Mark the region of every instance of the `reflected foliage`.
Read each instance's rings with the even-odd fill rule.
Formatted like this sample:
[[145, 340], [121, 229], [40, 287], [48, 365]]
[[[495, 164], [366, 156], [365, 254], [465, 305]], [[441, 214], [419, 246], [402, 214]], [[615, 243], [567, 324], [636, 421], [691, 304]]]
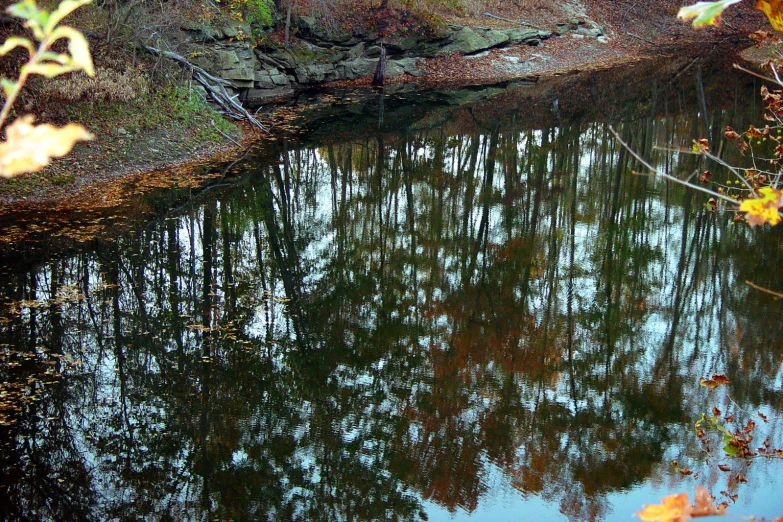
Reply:
[[[573, 520], [599, 520], [611, 510], [606, 495], [671, 474], [666, 459], [693, 442], [691, 421], [699, 415], [698, 374], [726, 368], [738, 399], [751, 408], [766, 405], [780, 412], [780, 327], [763, 311], [768, 298], [738, 284], [753, 274], [764, 273], [763, 286], [783, 288], [779, 274], [759, 269], [779, 263], [776, 232], [763, 236], [731, 223], [731, 217], [702, 212], [699, 196], [634, 173], [635, 161], [615, 144], [605, 124], [577, 120], [546, 128], [512, 129], [489, 125], [467, 133], [430, 130], [384, 133], [306, 147], [283, 143], [275, 161], [248, 160], [245, 175], [231, 187], [208, 194], [106, 246], [53, 260], [38, 269], [5, 277], [1, 283], [6, 307], [0, 329], [3, 381], [29, 399], [5, 417], [2, 428], [3, 513], [7, 519], [314, 520], [419, 520], [430, 503], [471, 513], [501, 483], [523, 496], [540, 496]], [[624, 138], [661, 166], [686, 174], [700, 167], [698, 157], [652, 149], [652, 145], [688, 145], [700, 118], [671, 116], [635, 119], [618, 125]], [[714, 110], [712, 126], [720, 130], [730, 114]]]

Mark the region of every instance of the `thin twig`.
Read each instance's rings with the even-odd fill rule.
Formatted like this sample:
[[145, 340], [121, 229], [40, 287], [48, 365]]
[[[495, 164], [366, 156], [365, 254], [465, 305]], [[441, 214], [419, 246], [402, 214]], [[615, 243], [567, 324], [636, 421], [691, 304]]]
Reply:
[[648, 39], [634, 34], [627, 31], [623, 31], [629, 36], [645, 42], [651, 45], [655, 45], [655, 43]]
[[697, 185], [681, 179], [664, 172], [659, 172], [637, 153], [626, 143], [622, 139], [611, 125], [609, 129], [619, 143], [653, 175], [659, 176], [667, 180], [672, 181], [707, 194], [720, 199], [739, 206], [740, 202], [733, 198], [708, 189], [702, 186]]
[[[758, 195], [745, 177], [741, 175], [737, 168], [734, 167], [723, 160], [721, 158], [706, 151], [701, 151], [697, 153], [686, 149], [673, 148], [654, 146], [653, 148], [657, 150], [690, 154], [698, 154], [703, 155], [707, 158], [717, 163], [731, 172], [739, 179], [743, 182], [748, 190], [755, 195]], [[755, 168], [755, 164], [753, 170], [759, 171], [761, 169]]]
[[760, 74], [750, 70], [743, 67], [738, 64], [733, 64], [734, 68], [746, 73], [767, 81], [774, 83], [778, 82], [773, 78], [766, 76]]
[[775, 297], [775, 299], [783, 299], [783, 294], [764, 287], [762, 287], [750, 281], [746, 280], [745, 283], [751, 287], [757, 290], [762, 292], [767, 293]]
[[233, 143], [238, 146], [242, 145], [237, 141], [222, 131], [216, 126], [215, 122], [211, 118], [210, 122], [213, 128], [221, 135]]
[[530, 23], [518, 20], [515, 20], [499, 16], [488, 12], [484, 12], [483, 15], [492, 18], [529, 27], [539, 30], [545, 30], [540, 27]]

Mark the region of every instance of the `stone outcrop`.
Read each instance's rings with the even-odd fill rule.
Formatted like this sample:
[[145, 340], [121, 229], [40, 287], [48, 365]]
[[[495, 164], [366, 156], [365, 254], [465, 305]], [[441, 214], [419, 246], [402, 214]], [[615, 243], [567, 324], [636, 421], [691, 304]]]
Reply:
[[[190, 38], [181, 53], [209, 73], [230, 81], [243, 101], [255, 103], [271, 97], [285, 96], [297, 89], [340, 80], [351, 80], [372, 74], [380, 54], [380, 39], [375, 35], [328, 34], [321, 29], [312, 17], [300, 17], [296, 22], [299, 38], [305, 48], [285, 48], [273, 45], [255, 47], [250, 25], [240, 22], [230, 22], [218, 27], [193, 24], [183, 27]], [[418, 59], [452, 54], [475, 55], [492, 49], [514, 45], [537, 45], [554, 34], [562, 34], [569, 31], [578, 37], [604, 38], [602, 29], [593, 22], [575, 20], [565, 24], [560, 24], [554, 32], [523, 28], [498, 29], [449, 25], [434, 37], [422, 38], [403, 36], [384, 41], [388, 58], [386, 72], [387, 77], [405, 74], [419, 76], [423, 74], [417, 65]]]

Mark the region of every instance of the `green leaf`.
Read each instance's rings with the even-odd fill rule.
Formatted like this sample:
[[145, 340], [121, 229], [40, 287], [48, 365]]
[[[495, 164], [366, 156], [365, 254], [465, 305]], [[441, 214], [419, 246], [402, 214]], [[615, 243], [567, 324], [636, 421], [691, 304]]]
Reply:
[[23, 47], [27, 50], [30, 55], [33, 55], [35, 51], [33, 44], [28, 40], [24, 38], [18, 37], [9, 37], [3, 44], [0, 48], [0, 56], [3, 56], [14, 49], [18, 47]]
[[17, 82], [12, 81], [5, 78], [0, 78], [0, 84], [7, 98], [11, 93], [17, 86]]
[[52, 32], [57, 24], [64, 18], [78, 8], [91, 2], [93, 0], [65, 0], [59, 4], [58, 8], [49, 15], [48, 19], [44, 25], [44, 30], [47, 35]]
[[716, 422], [715, 424], [715, 428], [719, 430], [724, 436], [724, 442], [728, 442], [728, 441], [733, 439], [733, 435], [723, 426], [720, 424]]
[[720, 1], [702, 2], [698, 2], [692, 5], [682, 7], [676, 16], [685, 20], [693, 19], [693, 27], [700, 27], [710, 25], [715, 25], [719, 23], [720, 17], [725, 9], [734, 4], [738, 3], [743, 0], [718, 0]]
[[723, 449], [728, 455], [733, 457], [737, 455], [739, 448], [730, 444], [726, 444]]
[[6, 10], [6, 12], [13, 16], [24, 19], [25, 20], [37, 22], [42, 25], [45, 23], [46, 11], [40, 11], [33, 0], [24, 0], [11, 5]]

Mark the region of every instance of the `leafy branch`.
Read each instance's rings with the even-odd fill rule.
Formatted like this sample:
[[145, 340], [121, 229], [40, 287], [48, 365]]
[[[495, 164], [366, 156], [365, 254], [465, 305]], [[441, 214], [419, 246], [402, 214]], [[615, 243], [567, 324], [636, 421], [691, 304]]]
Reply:
[[[0, 131], [4, 128], [11, 110], [25, 84], [31, 75], [36, 74], [49, 78], [76, 71], [83, 71], [93, 77], [95, 72], [87, 41], [81, 33], [72, 27], [58, 24], [76, 9], [92, 1], [90, 0], [65, 0], [51, 13], [39, 9], [33, 0], [23, 0], [5, 9], [8, 14], [25, 20], [24, 26], [31, 31], [38, 45], [26, 38], [16, 36], [8, 38], [0, 48], [0, 57], [18, 48], [24, 49], [28, 55], [28, 61], [20, 68], [18, 80], [14, 81], [0, 77], [0, 83], [6, 98], [0, 114]], [[92, 135], [82, 126], [72, 123], [60, 128], [47, 124], [33, 126], [34, 116], [26, 115], [17, 119], [6, 128], [6, 140], [0, 143], [0, 176], [12, 177], [25, 173], [38, 171], [50, 162], [50, 158], [65, 156], [77, 141], [92, 139]], [[59, 53], [52, 51], [53, 44], [62, 39], [67, 40], [68, 53]]]

